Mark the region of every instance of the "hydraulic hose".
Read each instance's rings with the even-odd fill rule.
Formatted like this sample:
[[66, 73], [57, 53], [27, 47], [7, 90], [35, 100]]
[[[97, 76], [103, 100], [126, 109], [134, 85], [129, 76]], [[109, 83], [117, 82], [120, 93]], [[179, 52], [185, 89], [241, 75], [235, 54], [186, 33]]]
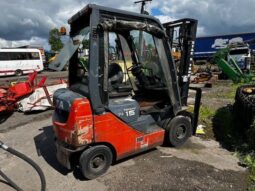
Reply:
[[0, 170], [0, 176], [1, 176], [7, 181], [7, 185], [11, 186], [13, 188], [18, 191], [22, 191], [22, 189], [13, 181]]
[[[41, 191], [45, 191], [46, 189], [46, 182], [44, 174], [41, 168], [31, 159], [25, 155], [14, 149], [5, 145], [1, 140], [0, 142], [0, 148], [1, 148], [14, 155], [20, 158], [30, 164], [37, 172], [40, 178], [41, 182]], [[0, 174], [10, 185], [12, 187], [18, 191], [22, 191], [22, 189], [14, 182], [9, 178], [0, 170]]]

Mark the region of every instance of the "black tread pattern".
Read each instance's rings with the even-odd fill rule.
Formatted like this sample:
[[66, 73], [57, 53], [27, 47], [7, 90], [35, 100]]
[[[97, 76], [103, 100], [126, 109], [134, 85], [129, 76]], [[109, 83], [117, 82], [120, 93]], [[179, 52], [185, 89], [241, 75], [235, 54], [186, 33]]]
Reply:
[[[85, 178], [89, 180], [94, 179], [100, 176], [106, 172], [112, 163], [113, 157], [113, 156], [112, 152], [110, 148], [104, 145], [95, 145], [97, 146], [93, 146], [83, 151], [83, 152], [80, 157], [80, 165], [82, 173]], [[92, 169], [91, 169], [89, 164], [91, 159], [98, 154], [103, 154], [106, 158], [106, 164], [103, 169], [102, 169], [99, 171], [95, 171]]]
[[[184, 144], [187, 140], [192, 134], [192, 126], [190, 117], [185, 116], [181, 115], [179, 115], [171, 119], [168, 119], [164, 122], [163, 127], [164, 128], [166, 132], [165, 135], [164, 144], [173, 146], [174, 147], [178, 147]], [[187, 129], [187, 133], [185, 137], [183, 139], [179, 140], [177, 139], [175, 135], [176, 127], [180, 125], [180, 124], [184, 125]]]
[[234, 118], [237, 123], [237, 127], [241, 130], [245, 132], [250, 129], [255, 119], [255, 93], [249, 94], [247, 94], [243, 92], [244, 88], [255, 88], [255, 85], [245, 85], [239, 87], [236, 92], [234, 107]]

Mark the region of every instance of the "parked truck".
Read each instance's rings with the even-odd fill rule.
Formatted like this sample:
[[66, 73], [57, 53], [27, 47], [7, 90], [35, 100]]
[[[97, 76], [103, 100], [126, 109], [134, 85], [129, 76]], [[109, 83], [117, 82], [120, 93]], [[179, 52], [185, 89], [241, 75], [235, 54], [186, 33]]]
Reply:
[[236, 49], [237, 46], [234, 47], [232, 51], [232, 48], [229, 53], [232, 58], [234, 58], [237, 63], [241, 69], [246, 70], [250, 70], [250, 66], [247, 66], [243, 63], [245, 63], [245, 59], [250, 59], [250, 62], [251, 66], [254, 66], [254, 62], [255, 44], [245, 43], [255, 38], [255, 33], [240, 33], [238, 34], [221, 35], [213, 36], [208, 36], [200, 37], [196, 38], [194, 60], [196, 64], [202, 64], [206, 63], [211, 62], [214, 54], [219, 50], [229, 47], [229, 45], [233, 44], [237, 44], [241, 45], [237, 48]]
[[[226, 48], [229, 44], [234, 43], [238, 43], [250, 40], [255, 38], [255, 33], [240, 33], [238, 34], [221, 35], [209, 36], [197, 37], [196, 40], [195, 47], [195, 51], [194, 58], [199, 61], [200, 60], [207, 60], [211, 58], [212, 58], [213, 54], [214, 54], [220, 49]], [[250, 47], [254, 52], [255, 50], [255, 45], [253, 45]]]

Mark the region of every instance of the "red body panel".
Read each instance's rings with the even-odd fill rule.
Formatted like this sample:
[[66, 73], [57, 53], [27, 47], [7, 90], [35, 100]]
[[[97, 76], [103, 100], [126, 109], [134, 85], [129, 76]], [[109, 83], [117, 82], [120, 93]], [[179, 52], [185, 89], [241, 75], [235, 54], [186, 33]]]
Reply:
[[93, 118], [91, 108], [88, 99], [84, 98], [80, 99], [76, 99], [73, 103], [70, 109], [70, 113], [68, 119], [66, 123], [61, 123], [53, 119], [53, 122], [55, 134], [59, 140], [66, 143], [71, 145], [72, 146], [80, 146], [82, 145], [91, 143], [93, 139]]
[[106, 142], [110, 144], [115, 148], [116, 154], [117, 159], [123, 158], [129, 155], [160, 145], [163, 143], [164, 135], [164, 130], [162, 129], [155, 132], [149, 134], [145, 134], [136, 130], [125, 123], [116, 117], [116, 116], [109, 112], [103, 115], [98, 116], [94, 116], [95, 142], [99, 143], [102, 142]]
[[147, 134], [138, 131], [128, 125], [110, 112], [105, 113], [101, 115], [94, 115], [94, 121], [89, 101], [85, 98], [81, 98], [75, 100], [72, 105], [70, 110], [68, 119], [66, 123], [61, 123], [53, 119], [54, 129], [56, 137], [62, 142], [66, 143], [69, 145], [77, 148], [83, 146], [91, 144], [105, 144], [105, 143], [109, 144], [113, 147], [116, 152], [116, 158], [117, 160], [125, 157], [157, 146], [162, 144], [164, 139], [164, 135], [165, 131], [163, 129], [159, 129], [151, 133]]

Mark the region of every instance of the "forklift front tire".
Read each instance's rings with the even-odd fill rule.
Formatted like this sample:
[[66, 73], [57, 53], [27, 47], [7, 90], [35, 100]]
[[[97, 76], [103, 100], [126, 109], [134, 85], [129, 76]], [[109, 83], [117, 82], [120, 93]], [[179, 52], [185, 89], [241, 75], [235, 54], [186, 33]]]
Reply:
[[189, 117], [183, 116], [179, 115], [181, 116], [177, 116], [172, 119], [167, 126], [168, 135], [168, 140], [171, 146], [178, 147], [184, 144], [187, 140], [192, 134], [192, 129], [191, 120]]
[[109, 168], [112, 163], [113, 155], [111, 150], [109, 147], [102, 145], [96, 145], [98, 146], [93, 146], [89, 148], [84, 151], [83, 152], [80, 157], [80, 165], [82, 173], [85, 178], [90, 180], [98, 177], [105, 173]]

